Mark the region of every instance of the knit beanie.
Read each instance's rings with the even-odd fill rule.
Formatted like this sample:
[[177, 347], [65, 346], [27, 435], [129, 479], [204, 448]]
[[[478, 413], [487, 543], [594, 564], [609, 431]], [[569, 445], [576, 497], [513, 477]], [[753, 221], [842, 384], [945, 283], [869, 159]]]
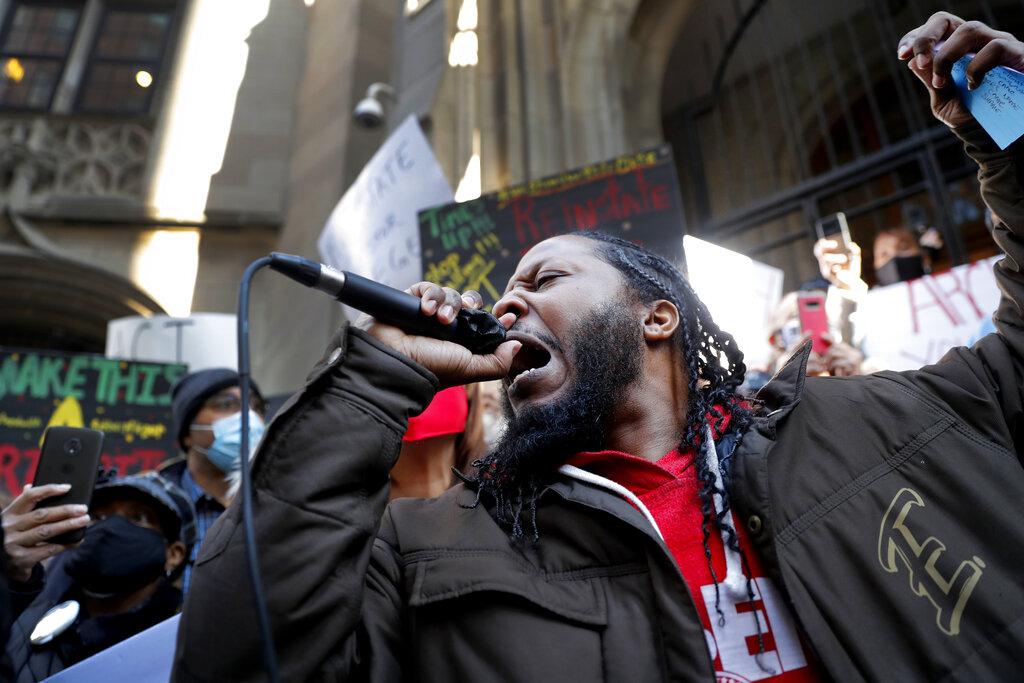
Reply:
[[[239, 375], [235, 370], [224, 368], [214, 368], [191, 373], [182, 378], [172, 389], [172, 405], [174, 433], [182, 450], [188, 451], [183, 439], [188, 435], [193, 420], [207, 399], [222, 390], [239, 384]], [[256, 396], [263, 397], [253, 381], [250, 387]]]

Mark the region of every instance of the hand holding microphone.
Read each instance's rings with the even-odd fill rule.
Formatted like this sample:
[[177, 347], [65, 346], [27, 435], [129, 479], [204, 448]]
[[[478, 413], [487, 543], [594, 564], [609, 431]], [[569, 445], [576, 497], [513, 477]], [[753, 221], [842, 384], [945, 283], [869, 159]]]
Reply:
[[[503, 341], [489, 353], [473, 353], [463, 346], [452, 342], [406, 332], [396, 326], [363, 315], [357, 324], [385, 344], [430, 369], [446, 387], [504, 377], [509, 371], [512, 360], [522, 346], [518, 341]], [[447, 326], [461, 314], [471, 311], [482, 311], [482, 297], [476, 291], [468, 291], [462, 294], [450, 288], [444, 288], [431, 282], [420, 282], [410, 288], [408, 293], [418, 298], [420, 314]], [[508, 313], [497, 319], [503, 330], [509, 329], [516, 319], [514, 314]]]
[[521, 346], [520, 342], [505, 340], [505, 332], [515, 321], [515, 315], [510, 313], [498, 319], [482, 309], [483, 300], [479, 293], [470, 291], [460, 295], [457, 291], [428, 282], [420, 282], [403, 292], [352, 273], [339, 271], [331, 267], [297, 256], [274, 252], [270, 257], [270, 267], [305, 285], [319, 290], [338, 300], [366, 313], [356, 324], [386, 344], [433, 371], [445, 387], [502, 377], [507, 374], [513, 357]]

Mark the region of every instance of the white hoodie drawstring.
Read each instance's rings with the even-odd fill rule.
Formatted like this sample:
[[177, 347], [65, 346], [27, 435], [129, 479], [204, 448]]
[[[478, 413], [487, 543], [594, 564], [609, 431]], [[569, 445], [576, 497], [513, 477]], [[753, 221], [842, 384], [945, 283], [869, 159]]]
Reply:
[[[747, 583], [742, 568], [742, 559], [740, 553], [730, 546], [726, 532], [722, 531], [721, 536], [726, 563], [726, 576], [722, 584], [734, 599], [740, 599], [747, 596]], [[725, 502], [723, 496], [724, 489], [720, 466], [713, 436], [710, 426], [705, 426], [704, 437], [701, 447], [708, 464], [710, 470], [714, 477], [715, 492], [713, 498], [716, 515], [721, 515], [725, 507]], [[722, 519], [732, 528], [736, 529], [731, 511], [727, 511]]]
[[[606, 489], [624, 498], [636, 507], [651, 525], [657, 535], [664, 543], [664, 538], [652, 514], [639, 498], [625, 487], [609, 479], [574, 466], [566, 464], [559, 467], [559, 472], [568, 477]], [[721, 537], [727, 569], [725, 580], [721, 584], [734, 602], [739, 602], [749, 597], [747, 579], [743, 574], [741, 554], [729, 545], [727, 534], [723, 531]], [[713, 497], [716, 514], [721, 516], [725, 503], [723, 496], [724, 489], [717, 452], [711, 428], [706, 425], [701, 450], [714, 477], [715, 492]], [[777, 672], [762, 662], [764, 653], [760, 620], [756, 610], [752, 612], [762, 649], [755, 657], [759, 669], [773, 676]], [[726, 513], [722, 519], [734, 529], [736, 529], [731, 512]]]
[[[663, 536], [652, 514], [637, 496], [626, 488], [611, 480], [593, 473], [571, 465], [563, 465], [558, 469], [564, 475], [608, 490], [626, 499], [638, 509], [652, 526], [656, 534], [663, 540]], [[727, 533], [721, 532], [722, 541], [727, 570], [725, 580], [719, 585], [723, 585], [733, 599], [741, 599], [747, 597], [747, 584], [742, 568], [742, 557], [728, 542]], [[720, 492], [724, 490], [718, 457], [711, 429], [706, 426], [701, 448], [713, 475], [716, 491], [713, 496], [716, 515], [721, 515], [724, 508], [724, 500]], [[724, 519], [731, 527], [736, 528], [730, 511], [725, 514]]]
[[651, 525], [660, 539], [664, 542], [664, 538], [653, 516], [648, 509], [638, 497], [626, 488], [611, 480], [572, 465], [565, 464], [559, 467], [559, 472], [571, 478], [586, 482], [611, 491], [624, 498], [640, 511]]

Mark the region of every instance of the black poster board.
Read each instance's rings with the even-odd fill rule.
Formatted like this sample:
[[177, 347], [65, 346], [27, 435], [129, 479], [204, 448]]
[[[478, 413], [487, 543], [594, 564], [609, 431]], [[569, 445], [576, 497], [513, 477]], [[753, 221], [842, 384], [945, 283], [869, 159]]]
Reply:
[[57, 425], [94, 428], [105, 432], [102, 466], [121, 475], [154, 469], [164, 460], [177, 455], [179, 448], [171, 431], [171, 388], [187, 371], [187, 365], [117, 360], [93, 354], [66, 354], [58, 352], [0, 348], [0, 497], [15, 496], [34, 478], [43, 433], [47, 426]]
[[537, 243], [553, 236], [588, 230], [599, 230], [633, 241], [669, 259], [685, 270], [683, 247], [684, 221], [677, 177], [669, 145], [662, 146], [504, 189], [467, 202], [448, 204], [422, 211], [418, 213], [424, 279], [462, 291], [474, 289], [482, 294], [488, 309], [501, 295], [521, 256]]

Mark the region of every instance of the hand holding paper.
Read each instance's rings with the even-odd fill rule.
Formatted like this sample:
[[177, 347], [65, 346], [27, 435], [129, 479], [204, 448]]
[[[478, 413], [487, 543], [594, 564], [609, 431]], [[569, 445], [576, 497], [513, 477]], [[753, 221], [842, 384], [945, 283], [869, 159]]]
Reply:
[[908, 66], [929, 90], [933, 115], [951, 127], [960, 127], [975, 119], [981, 124], [1000, 147], [1004, 149], [1024, 133], [1024, 57], [1024, 43], [1007, 33], [997, 31], [979, 22], [967, 22], [949, 13], [939, 11], [923, 25], [905, 35], [899, 43], [898, 58], [908, 61]]
[[969, 88], [967, 70], [973, 56], [967, 55], [955, 62], [952, 71], [952, 78], [965, 105], [974, 117], [979, 122], [1001, 149], [1005, 149], [1024, 134], [1024, 73], [1002, 66], [997, 66], [987, 73], [981, 82], [973, 89]]

